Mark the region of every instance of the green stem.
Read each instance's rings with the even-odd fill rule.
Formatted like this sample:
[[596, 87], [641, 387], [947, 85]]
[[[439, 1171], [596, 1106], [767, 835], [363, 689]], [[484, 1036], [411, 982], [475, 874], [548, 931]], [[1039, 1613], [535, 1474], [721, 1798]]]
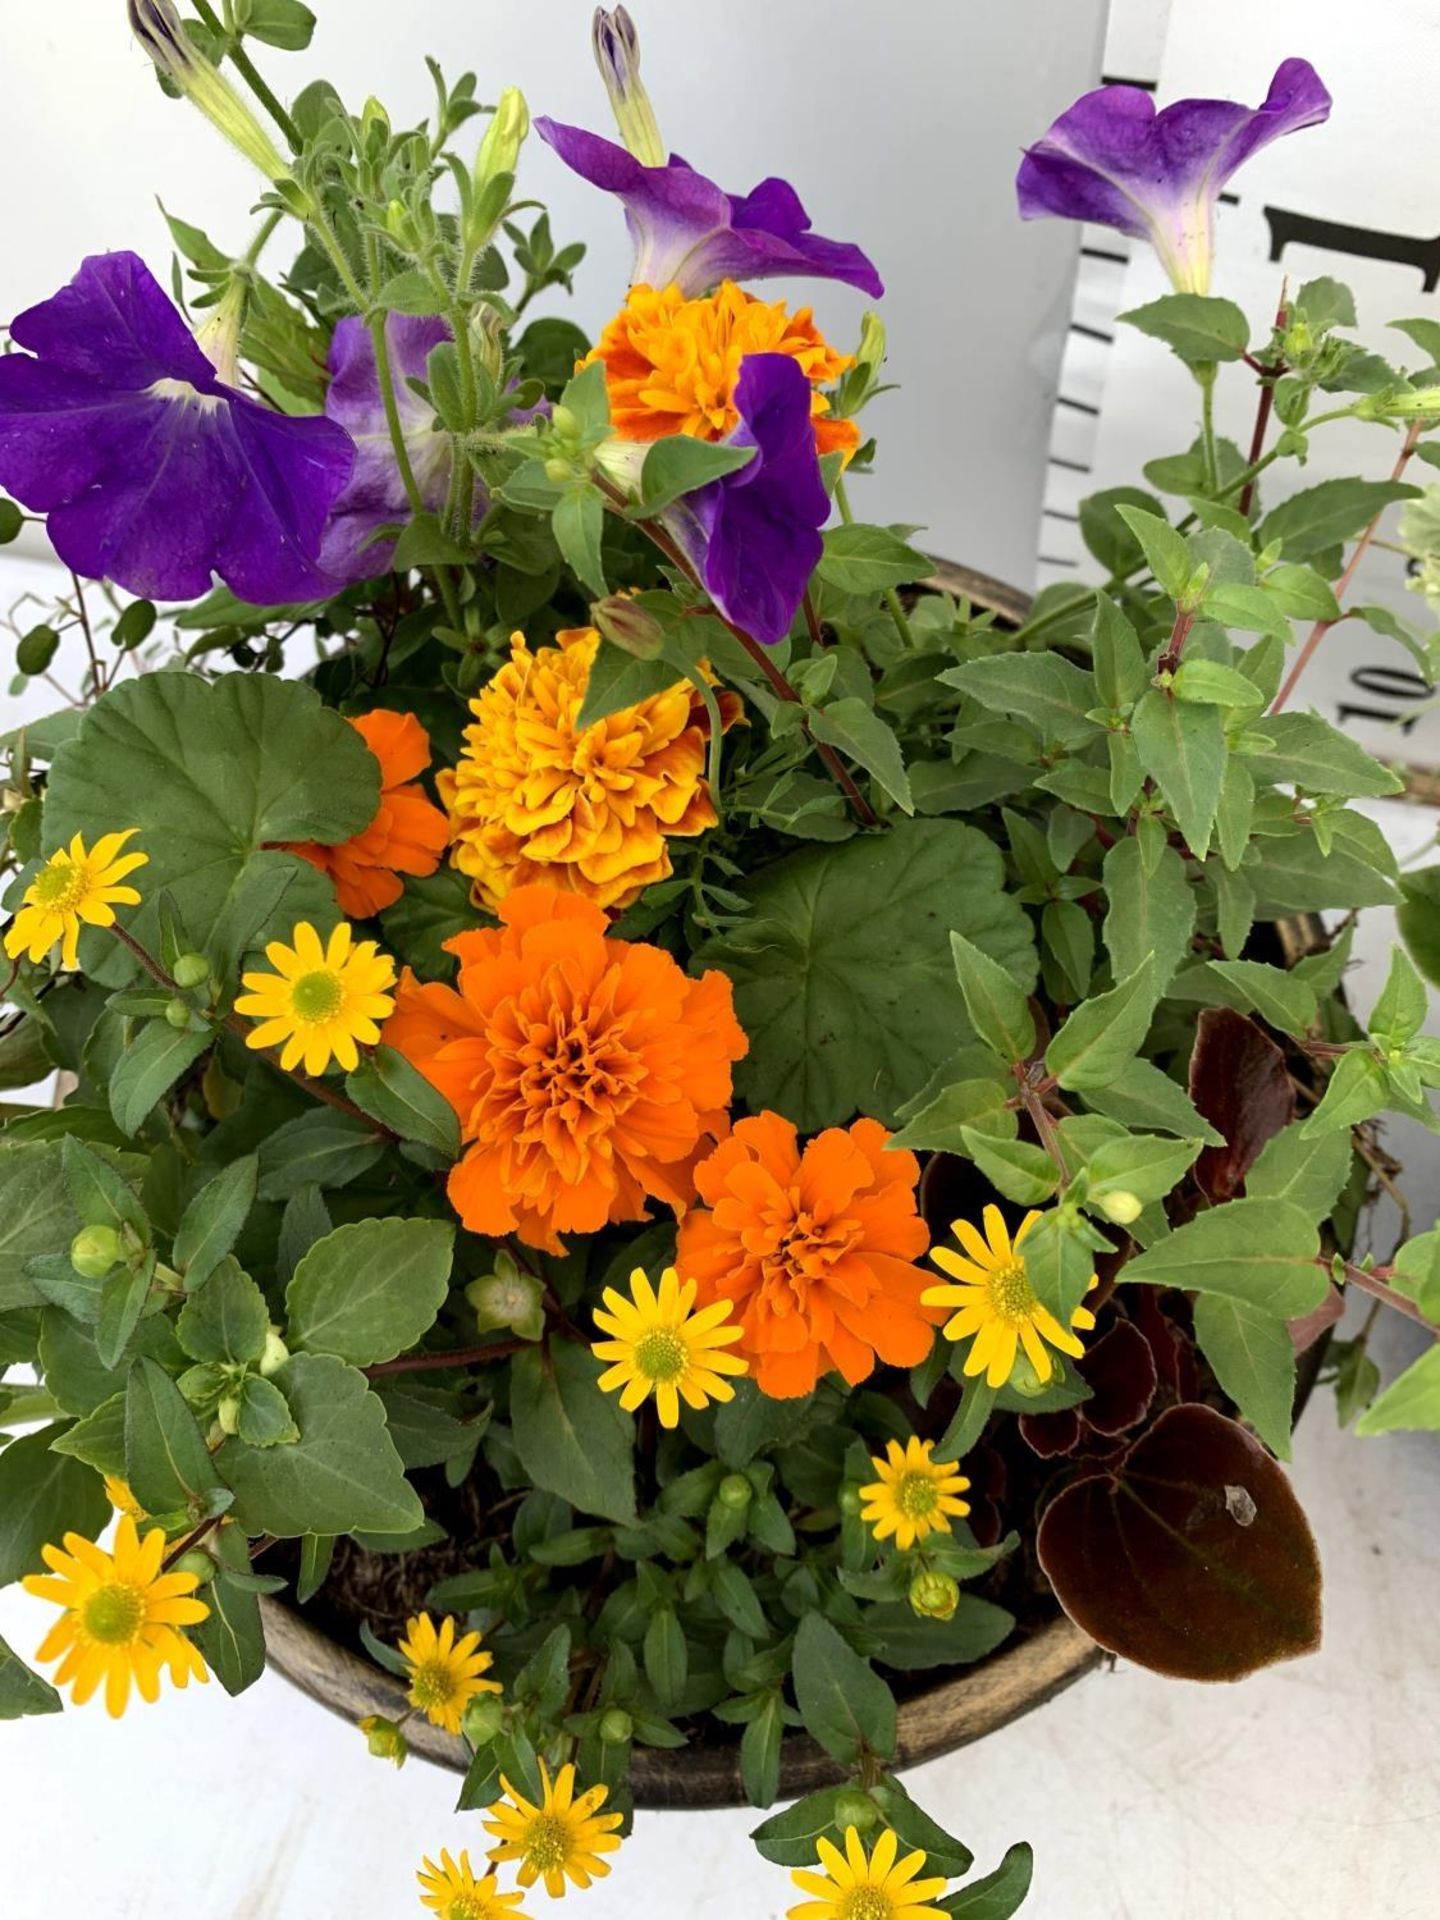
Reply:
[[296, 124], [252, 62], [239, 41], [231, 41], [222, 23], [206, 0], [194, 0], [195, 13], [225, 43], [227, 55], [256, 98], [269, 114], [286, 139], [293, 152], [299, 153], [303, 145], [303, 139]]
[[243, 264], [252, 267], [256, 265], [263, 250], [284, 216], [283, 209], [275, 208], [268, 212], [246, 252], [243, 257]]
[[[908, 650], [914, 650], [915, 642], [903, 605], [896, 590], [892, 587], [884, 589], [883, 599], [901, 640]], [[846, 525], [854, 525], [854, 518], [843, 476], [837, 477], [834, 496], [842, 523]]]
[[1201, 438], [1205, 488], [1208, 495], [1213, 499], [1219, 491], [1219, 469], [1214, 420], [1214, 396], [1217, 368], [1214, 364], [1194, 369], [1196, 378], [1201, 390], [1202, 411], [1201, 420]]

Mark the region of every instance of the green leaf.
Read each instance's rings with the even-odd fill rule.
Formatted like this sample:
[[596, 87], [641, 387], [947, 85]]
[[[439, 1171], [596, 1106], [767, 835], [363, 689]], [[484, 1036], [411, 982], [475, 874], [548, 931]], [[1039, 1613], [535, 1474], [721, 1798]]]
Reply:
[[1110, 711], [1122, 711], [1128, 708], [1144, 689], [1149, 678], [1144, 655], [1133, 628], [1127, 618], [1110, 599], [1102, 597], [1097, 600], [1091, 644], [1094, 677], [1100, 705]]
[[1404, 784], [1397, 775], [1367, 754], [1356, 742], [1313, 713], [1284, 713], [1266, 716], [1255, 726], [1273, 745], [1245, 756], [1253, 774], [1275, 783], [1294, 784], [1312, 793], [1359, 797], [1381, 797], [1401, 792]]
[[1119, 1280], [1215, 1294], [1264, 1311], [1281, 1321], [1299, 1317], [1315, 1309], [1325, 1298], [1330, 1282], [1319, 1260], [1319, 1236], [1314, 1222], [1292, 1202], [1267, 1198], [1243, 1198], [1209, 1209], [1175, 1230], [1120, 1268]]
[[1212, 1294], [1203, 1294], [1193, 1303], [1196, 1339], [1224, 1391], [1275, 1454], [1284, 1461], [1292, 1458], [1290, 1441], [1296, 1373], [1295, 1348], [1285, 1321], [1262, 1308]]
[[[1329, 276], [1320, 276], [1301, 285], [1294, 304], [1303, 314], [1312, 329], [1327, 331], [1335, 327], [1355, 327], [1357, 320], [1353, 294], [1346, 285]], [[1407, 323], [1397, 322], [1390, 324], [1405, 328]], [[1428, 321], [1420, 324], [1431, 327], [1436, 323]]]
[[1119, 319], [1168, 345], [1182, 361], [1191, 367], [1241, 359], [1249, 346], [1249, 324], [1242, 310], [1233, 302], [1225, 298], [1188, 293], [1174, 293], [1118, 315]]
[[1264, 591], [1271, 596], [1281, 613], [1294, 620], [1338, 620], [1341, 616], [1341, 608], [1331, 585], [1310, 567], [1286, 563], [1276, 566], [1264, 575], [1260, 583]]
[[1369, 481], [1353, 478], [1336, 478], [1319, 483], [1281, 502], [1264, 517], [1257, 531], [1257, 544], [1262, 548], [1281, 541], [1286, 559], [1295, 562], [1309, 561], [1361, 532], [1373, 517], [1393, 502], [1418, 497], [1420, 489], [1393, 481]]
[[839, 749], [864, 768], [907, 815], [915, 812], [900, 747], [893, 729], [859, 696], [847, 696], [809, 714], [808, 729], [814, 738]]
[[202, 1284], [232, 1249], [254, 1203], [257, 1191], [259, 1164], [253, 1153], [228, 1164], [204, 1185], [187, 1206], [174, 1237], [172, 1260], [190, 1291]]
[[61, 1160], [65, 1181], [75, 1212], [84, 1224], [106, 1226], [118, 1232], [129, 1227], [142, 1243], [148, 1241], [149, 1227], [143, 1206], [137, 1194], [108, 1161], [77, 1138], [66, 1137], [61, 1144]]
[[25, 1272], [30, 1259], [67, 1246], [81, 1225], [61, 1174], [62, 1158], [59, 1143], [0, 1144], [0, 1312], [41, 1305], [45, 1298]]
[[982, 1134], [1004, 1140], [1014, 1138], [1018, 1130], [1018, 1116], [1010, 1103], [1015, 1095], [998, 1081], [977, 1078], [955, 1082], [943, 1088], [916, 1110], [906, 1109], [909, 1115], [904, 1126], [892, 1135], [889, 1145], [893, 1149], [963, 1152], [962, 1129], [969, 1127]]
[[[1183, 660], [1173, 678], [1173, 690], [1177, 698], [1193, 703], [1218, 706], [1222, 708], [1258, 710], [1264, 703], [1263, 697], [1253, 682], [1236, 669], [1195, 655]], [[1207, 601], [1205, 612], [1223, 623], [1236, 625], [1241, 623], [1227, 620], [1223, 611], [1213, 611]]]
[[0, 1452], [0, 1588], [28, 1573], [45, 1571], [40, 1550], [47, 1543], [59, 1543], [67, 1530], [93, 1539], [109, 1520], [110, 1506], [96, 1473], [78, 1460], [50, 1449], [56, 1429], [43, 1428], [10, 1441]]
[[645, 1671], [662, 1707], [679, 1704], [688, 1676], [688, 1656], [685, 1635], [673, 1607], [667, 1605], [656, 1608], [646, 1629], [643, 1645]]
[[329, 1355], [295, 1354], [273, 1377], [301, 1434], [294, 1444], [257, 1450], [236, 1437], [226, 1441], [216, 1460], [235, 1496], [234, 1516], [249, 1534], [268, 1532], [281, 1536], [358, 1531], [409, 1533], [420, 1527], [424, 1516], [420, 1502], [404, 1476], [399, 1456], [387, 1431], [383, 1403], [358, 1372]]
[[957, 688], [990, 710], [1015, 715], [1033, 726], [1045, 741], [1066, 746], [1085, 745], [1101, 731], [1096, 722], [1088, 717], [1097, 706], [1097, 690], [1092, 676], [1057, 653], [1008, 653], [994, 655], [945, 670], [937, 676], [940, 683]]
[[1023, 983], [1033, 979], [1033, 940], [1023, 907], [1004, 892], [1003, 858], [988, 836], [952, 820], [900, 822], [886, 834], [801, 851], [735, 884], [754, 910], [743, 926], [699, 950], [694, 970], [719, 965], [734, 982], [737, 1015], [750, 1040], [750, 1052], [736, 1070], [737, 1091], [753, 1110], [773, 1107], [808, 1132], [843, 1122], [859, 1111], [893, 1122], [897, 1107], [929, 1079], [966, 1031], [965, 1005], [955, 975], [949, 935], [957, 929]]
[[1246, 1196], [1287, 1201], [1303, 1209], [1312, 1219], [1323, 1220], [1329, 1217], [1349, 1176], [1353, 1152], [1347, 1132], [1336, 1132], [1315, 1137], [1306, 1135], [1302, 1122], [1293, 1122], [1268, 1141], [1246, 1177]]
[[1027, 1277], [1036, 1296], [1064, 1326], [1069, 1326], [1074, 1309], [1082, 1302], [1094, 1276], [1094, 1255], [1059, 1208], [1046, 1212], [1025, 1238], [1024, 1249]]
[[547, 1350], [525, 1349], [511, 1361], [511, 1414], [516, 1450], [523, 1468], [535, 1485], [557, 1494], [582, 1512], [628, 1524], [635, 1520], [633, 1421], [620, 1411], [617, 1399], [600, 1391], [597, 1381], [602, 1368], [587, 1349], [570, 1340], [554, 1340]]
[[62, 1701], [55, 1689], [26, 1666], [4, 1640], [0, 1638], [0, 1721], [62, 1711]]
[[750, 463], [756, 449], [700, 440], [684, 434], [673, 434], [653, 442], [645, 456], [640, 478], [640, 503], [646, 517], [652, 517], [681, 497]]
[[1371, 1052], [1361, 1048], [1342, 1055], [1337, 1061], [1320, 1103], [1302, 1124], [1305, 1138], [1311, 1139], [1331, 1133], [1348, 1134], [1351, 1129], [1381, 1112], [1390, 1102], [1390, 1088], [1384, 1068]]
[[816, 570], [817, 580], [843, 593], [865, 595], [923, 580], [934, 571], [931, 560], [886, 528], [858, 523], [834, 527], [824, 534], [824, 550]]
[[719, 1407], [715, 1425], [715, 1450], [721, 1462], [736, 1470], [746, 1467], [760, 1453], [789, 1444], [802, 1436], [813, 1418], [813, 1396], [779, 1400], [761, 1394], [751, 1379], [736, 1380], [734, 1397]]
[[403, 1139], [425, 1144], [452, 1161], [460, 1155], [459, 1121], [452, 1105], [403, 1055], [384, 1045], [376, 1047], [346, 1079], [346, 1093], [362, 1110]]
[[554, 507], [551, 522], [556, 543], [564, 559], [585, 587], [595, 596], [604, 596], [607, 590], [602, 553], [604, 507], [599, 493], [591, 487], [568, 490]]
[[[1177, 1141], [1153, 1135], [1124, 1134], [1107, 1139], [1086, 1156], [1082, 1156], [1088, 1172], [1090, 1201], [1098, 1201], [1116, 1193], [1131, 1192], [1146, 1204], [1165, 1198], [1177, 1185], [1199, 1154], [1201, 1143], [1199, 1139]], [[1069, 1145], [1065, 1129], [1073, 1123], [1061, 1122], [1061, 1137]], [[1082, 1117], [1082, 1124], [1093, 1124]]]
[[1038, 1205], [1057, 1191], [1060, 1174], [1045, 1149], [1033, 1143], [1017, 1139], [1001, 1139], [970, 1127], [961, 1127], [961, 1148], [997, 1190], [1016, 1204], [1027, 1207]]
[[1417, 1035], [1424, 1024], [1428, 1010], [1428, 995], [1423, 980], [1403, 949], [1396, 947], [1391, 949], [1390, 967], [1385, 984], [1366, 1023], [1367, 1030], [1377, 1043], [1388, 1051], [1405, 1047]]
[[206, 1663], [230, 1696], [238, 1695], [260, 1678], [265, 1667], [265, 1644], [258, 1595], [230, 1582], [222, 1572], [204, 1590], [204, 1598], [210, 1609], [209, 1617], [190, 1631]]
[[446, 1297], [453, 1257], [454, 1229], [448, 1221], [388, 1217], [362, 1220], [339, 1227], [310, 1247], [298, 1264], [285, 1292], [291, 1345], [330, 1354], [360, 1366], [386, 1361], [416, 1345], [433, 1323]]
[[762, 1823], [750, 1835], [762, 1857], [773, 1864], [785, 1867], [813, 1867], [817, 1859], [816, 1840], [821, 1834], [834, 1837], [833, 1818], [837, 1788], [830, 1787], [808, 1796]]
[[164, 1514], [193, 1506], [221, 1483], [197, 1421], [171, 1377], [152, 1359], [142, 1356], [133, 1363], [127, 1376], [125, 1426], [126, 1479], [144, 1510]]
[[1144, 557], [1142, 548], [1117, 510], [1122, 506], [1134, 507], [1164, 519], [1163, 505], [1154, 495], [1137, 488], [1117, 487], [1094, 492], [1081, 500], [1078, 513], [1079, 530], [1085, 546], [1115, 579], [1124, 579], [1139, 568]]
[[261, 1200], [287, 1200], [305, 1187], [331, 1188], [344, 1186], [374, 1165], [384, 1155], [385, 1143], [362, 1121], [327, 1107], [301, 1115], [267, 1135], [260, 1145], [258, 1195]]
[[186, 1354], [195, 1361], [240, 1364], [257, 1362], [263, 1354], [269, 1327], [269, 1308], [260, 1287], [227, 1254], [199, 1286], [189, 1291], [176, 1325], [177, 1336]]
[[673, 686], [677, 678], [675, 667], [664, 659], [640, 659], [605, 640], [600, 646], [588, 677], [585, 695], [576, 723], [577, 730], [582, 731], [615, 712], [638, 703]]
[[1115, 978], [1122, 979], [1136, 971], [1150, 953], [1155, 955], [1154, 989], [1162, 992], [1189, 951], [1198, 908], [1181, 856], [1168, 846], [1162, 847], [1150, 871], [1139, 838], [1127, 834], [1111, 845], [1104, 858], [1103, 876], [1108, 905], [1103, 931]]
[[118, 1391], [91, 1412], [56, 1434], [51, 1443], [53, 1450], [74, 1457], [99, 1472], [124, 1479], [126, 1469], [124, 1436], [126, 1395]]
[[247, 0], [243, 16], [245, 35], [284, 51], [301, 51], [309, 46], [316, 22], [314, 13], [300, 0]]
[[941, 1910], [956, 1920], [1007, 1920], [1019, 1910], [1029, 1892], [1033, 1874], [1033, 1854], [1029, 1843], [1019, 1842], [1009, 1847], [999, 1867], [956, 1893], [942, 1899]]
[[[1229, 629], [1273, 635], [1286, 644], [1292, 638], [1289, 622], [1274, 599], [1257, 586], [1224, 581], [1206, 592], [1201, 608], [1202, 616]], [[1176, 694], [1191, 701], [1208, 697], [1212, 703], [1224, 706], [1258, 708], [1263, 703], [1251, 681], [1239, 671], [1212, 663], [1187, 660], [1176, 676]], [[1215, 669], [1210, 675], [1193, 670], [1209, 666]], [[1208, 676], [1211, 689], [1207, 697], [1204, 688]], [[1226, 689], [1222, 698], [1218, 689]]]
[[1357, 1435], [1368, 1436], [1396, 1430], [1440, 1430], [1440, 1345], [1433, 1345], [1382, 1392], [1356, 1423], [1354, 1431]]
[[1223, 1137], [1204, 1120], [1183, 1088], [1150, 1062], [1136, 1058], [1123, 1068], [1119, 1075], [1104, 1086], [1085, 1089], [1085, 1103], [1099, 1113], [1131, 1127], [1157, 1129], [1215, 1146], [1224, 1145]]
[[1066, 1090], [1075, 1091], [1104, 1086], [1116, 1079], [1138, 1051], [1148, 1029], [1156, 1000], [1154, 955], [1150, 955], [1110, 991], [1081, 1004], [1069, 1016], [1051, 1041], [1045, 1056], [1047, 1068]]
[[1216, 707], [1184, 703], [1159, 689], [1152, 689], [1138, 702], [1131, 720], [1132, 739], [1144, 770], [1155, 781], [1192, 853], [1203, 860], [1208, 847], [1225, 773], [1227, 751], [1222, 714]]
[[889, 1688], [864, 1659], [855, 1654], [833, 1625], [816, 1611], [803, 1616], [794, 1640], [793, 1675], [796, 1698], [806, 1729], [841, 1765], [854, 1766], [866, 1750], [886, 1759], [895, 1753], [897, 1735], [895, 1702]]
[[722, 1614], [736, 1629], [758, 1642], [770, 1638], [770, 1626], [751, 1581], [743, 1569], [733, 1562], [725, 1561], [715, 1567], [712, 1582], [713, 1597]]
[[779, 1790], [781, 1745], [784, 1727], [784, 1709], [779, 1691], [771, 1691], [759, 1711], [745, 1726], [741, 1741], [741, 1770], [747, 1798], [755, 1807], [766, 1807], [773, 1803]]
[[[168, 889], [183, 925], [200, 930], [215, 925], [253, 860], [295, 869], [284, 924], [252, 930], [257, 939], [288, 934], [297, 918], [312, 918], [323, 932], [337, 917], [332, 890], [323, 876], [291, 856], [261, 850], [277, 843], [344, 840], [363, 830], [374, 817], [379, 799], [379, 765], [352, 727], [302, 683], [270, 674], [229, 673], [212, 682], [188, 673], [163, 671], [121, 681], [88, 710], [75, 739], [56, 753], [45, 805], [46, 851], [54, 851], [78, 831], [90, 839], [114, 830], [116, 820], [140, 829], [134, 845], [149, 857], [142, 874], [142, 905], [125, 913], [127, 929], [153, 954], [159, 946], [159, 894]], [[102, 929], [81, 938], [85, 971], [108, 985], [128, 982], [135, 963]]]
[[1012, 973], [959, 933], [951, 932], [950, 939], [956, 974], [972, 1025], [981, 1040], [1004, 1059], [1013, 1063], [1026, 1061], [1035, 1044], [1036, 1033], [1026, 994]]
[[110, 1370], [117, 1366], [135, 1331], [148, 1297], [154, 1264], [148, 1260], [135, 1266], [118, 1268], [101, 1282], [99, 1306], [94, 1333], [97, 1355], [102, 1366]]
[[1254, 861], [1247, 861], [1246, 872], [1256, 887], [1256, 914], [1263, 919], [1279, 918], [1291, 912], [1391, 904], [1396, 896], [1392, 882], [1395, 860], [1378, 829], [1358, 814], [1339, 813], [1329, 816], [1329, 827], [1334, 838], [1331, 852], [1324, 853], [1312, 828], [1281, 837], [1266, 837], [1254, 842]]
[[1303, 1037], [1318, 1020], [1318, 1004], [1313, 990], [1285, 969], [1247, 960], [1209, 961], [1207, 971], [1234, 988], [1245, 1009], [1252, 1009], [1277, 1030]]
[[886, 1665], [908, 1673], [942, 1666], [949, 1669], [977, 1662], [1006, 1640], [1015, 1628], [1014, 1616], [1003, 1608], [970, 1594], [961, 1594], [954, 1614], [946, 1621], [918, 1617], [905, 1599], [866, 1608], [864, 1616], [865, 1629], [878, 1638], [874, 1656]]
[[1123, 505], [1116, 508], [1119, 516], [1131, 530], [1159, 586], [1173, 600], [1178, 600], [1184, 593], [1194, 573], [1194, 563], [1186, 540], [1161, 517], [1138, 508]]
[[251, 1373], [244, 1378], [237, 1397], [236, 1434], [241, 1441], [259, 1449], [298, 1441], [299, 1431], [285, 1397], [270, 1379]]

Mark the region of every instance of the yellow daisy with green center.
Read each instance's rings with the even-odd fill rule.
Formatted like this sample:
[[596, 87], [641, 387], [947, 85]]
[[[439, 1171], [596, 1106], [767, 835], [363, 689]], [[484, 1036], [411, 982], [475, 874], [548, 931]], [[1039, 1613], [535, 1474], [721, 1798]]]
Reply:
[[915, 1850], [898, 1859], [899, 1837], [890, 1828], [881, 1833], [869, 1855], [854, 1826], [846, 1829], [844, 1853], [825, 1837], [816, 1839], [818, 1862], [825, 1874], [805, 1869], [792, 1870], [791, 1879], [809, 1898], [788, 1909], [788, 1920], [946, 1920], [942, 1910], [928, 1903], [944, 1891], [945, 1877], [915, 1878], [927, 1862], [923, 1850]]
[[958, 1471], [958, 1461], [935, 1462], [933, 1456], [934, 1442], [911, 1436], [903, 1447], [894, 1439], [888, 1442], [885, 1457], [871, 1456], [878, 1481], [861, 1488], [861, 1517], [881, 1542], [894, 1535], [897, 1546], [904, 1552], [936, 1530], [950, 1532], [950, 1516], [967, 1516], [971, 1506], [960, 1497], [972, 1483]]
[[[970, 1378], [984, 1373], [989, 1386], [996, 1389], [1010, 1380], [1022, 1349], [1041, 1385], [1049, 1381], [1054, 1369], [1048, 1345], [1076, 1359], [1084, 1354], [1082, 1343], [1037, 1300], [1029, 1279], [1021, 1244], [1042, 1216], [1037, 1210], [1026, 1213], [1012, 1241], [999, 1208], [988, 1204], [983, 1211], [985, 1237], [969, 1222], [954, 1221], [951, 1228], [964, 1250], [963, 1256], [949, 1248], [932, 1249], [930, 1258], [959, 1284], [932, 1286], [921, 1297], [925, 1304], [957, 1309], [942, 1331], [951, 1341], [972, 1340], [962, 1371]], [[1095, 1315], [1082, 1306], [1071, 1314], [1071, 1328], [1089, 1332], [1095, 1325]], [[1092, 1273], [1087, 1291], [1099, 1283]]]
[[488, 1852], [492, 1863], [519, 1862], [517, 1876], [521, 1888], [530, 1888], [540, 1879], [551, 1897], [565, 1894], [567, 1878], [582, 1890], [610, 1871], [599, 1855], [617, 1850], [621, 1842], [615, 1830], [623, 1824], [623, 1814], [598, 1812], [609, 1794], [605, 1785], [596, 1785], [575, 1796], [576, 1773], [573, 1764], [564, 1764], [553, 1779], [543, 1758], [539, 1763], [542, 1789], [541, 1805], [532, 1804], [501, 1774], [503, 1798], [488, 1808], [484, 1826], [500, 1842]]
[[408, 1667], [408, 1698], [412, 1706], [423, 1711], [430, 1723], [458, 1735], [465, 1708], [477, 1694], [502, 1692], [500, 1683], [483, 1677], [493, 1665], [493, 1655], [482, 1647], [480, 1633], [471, 1631], [457, 1637], [455, 1620], [447, 1615], [438, 1630], [428, 1611], [407, 1620], [406, 1637], [398, 1643], [398, 1650]]
[[733, 1303], [720, 1299], [698, 1312], [693, 1311], [698, 1286], [692, 1279], [681, 1283], [675, 1268], [664, 1269], [657, 1292], [641, 1268], [631, 1272], [629, 1300], [615, 1288], [604, 1289], [605, 1310], [595, 1309], [594, 1321], [611, 1338], [593, 1343], [595, 1357], [615, 1363], [599, 1378], [602, 1391], [619, 1391], [621, 1408], [633, 1412], [653, 1391], [661, 1424], [668, 1429], [678, 1426], [680, 1399], [696, 1411], [712, 1400], [730, 1401], [735, 1391], [725, 1376], [741, 1376], [748, 1371], [744, 1358], [722, 1351], [743, 1337], [743, 1328], [728, 1321]]
[[246, 1038], [250, 1048], [281, 1047], [281, 1066], [288, 1071], [300, 1065], [311, 1075], [323, 1073], [334, 1059], [346, 1073], [358, 1066], [358, 1043], [372, 1045], [379, 1040], [379, 1023], [393, 1011], [394, 962], [370, 940], [355, 942], [350, 924], [339, 922], [324, 944], [313, 925], [301, 921], [293, 930], [290, 944], [273, 940], [264, 950], [275, 973], [248, 972], [243, 975], [244, 994], [235, 1001], [235, 1011], [261, 1022]]
[[115, 906], [139, 904], [141, 896], [133, 887], [120, 884], [127, 875], [148, 862], [148, 855], [135, 849], [127, 854], [121, 850], [139, 828], [103, 835], [88, 852], [83, 837], [77, 833], [66, 847], [52, 855], [24, 892], [21, 905], [4, 937], [4, 951], [11, 960], [23, 955], [36, 963], [60, 943], [62, 968], [78, 969], [78, 939], [83, 924], [106, 928], [115, 924]]
[[120, 1519], [110, 1553], [78, 1533], [65, 1533], [63, 1549], [46, 1544], [41, 1553], [51, 1573], [26, 1575], [22, 1584], [34, 1596], [58, 1604], [64, 1611], [36, 1651], [38, 1661], [61, 1660], [54, 1677], [56, 1686], [71, 1685], [74, 1704], [82, 1705], [103, 1685], [107, 1711], [117, 1718], [125, 1711], [133, 1684], [148, 1703], [158, 1699], [161, 1670], [168, 1667], [173, 1684], [184, 1689], [192, 1676], [203, 1683], [209, 1676], [200, 1653], [180, 1630], [208, 1618], [209, 1605], [193, 1597], [199, 1580], [193, 1572], [161, 1571], [167, 1541], [163, 1529], [153, 1528], [141, 1542], [134, 1519], [127, 1513]]
[[417, 1872], [422, 1906], [431, 1910], [439, 1920], [527, 1920], [520, 1907], [523, 1896], [519, 1893], [500, 1893], [498, 1879], [492, 1873], [478, 1879], [471, 1868], [468, 1852], [461, 1850], [458, 1860], [442, 1849], [438, 1865], [427, 1857]]

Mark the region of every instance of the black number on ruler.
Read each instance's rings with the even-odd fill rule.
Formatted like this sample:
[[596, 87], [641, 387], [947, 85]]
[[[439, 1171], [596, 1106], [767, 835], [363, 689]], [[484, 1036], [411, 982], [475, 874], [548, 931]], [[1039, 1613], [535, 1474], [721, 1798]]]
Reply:
[[1287, 244], [1309, 245], [1327, 251], [1414, 267], [1422, 275], [1424, 292], [1434, 292], [1440, 282], [1440, 236], [1426, 239], [1345, 224], [1266, 205], [1264, 211], [1270, 232], [1270, 261], [1280, 262]]
[[[1428, 700], [1433, 697], [1433, 691], [1420, 676], [1403, 668], [1380, 665], [1357, 668], [1350, 676], [1351, 685], [1376, 698], [1402, 702]], [[1393, 724], [1398, 722], [1400, 731], [1408, 735], [1420, 717], [1415, 713], [1403, 718], [1403, 709], [1398, 707], [1368, 706], [1341, 702], [1338, 707], [1338, 717], [1342, 723], [1351, 719], [1361, 719]]]

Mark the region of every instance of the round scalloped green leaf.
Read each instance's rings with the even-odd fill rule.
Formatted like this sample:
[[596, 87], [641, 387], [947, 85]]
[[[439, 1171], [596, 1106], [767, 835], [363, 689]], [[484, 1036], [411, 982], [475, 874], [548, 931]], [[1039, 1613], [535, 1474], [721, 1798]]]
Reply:
[[[121, 910], [122, 923], [153, 953], [159, 951], [158, 895], [168, 888], [189, 937], [200, 944], [245, 887], [256, 886], [255, 867], [273, 867], [280, 856], [260, 850], [303, 839], [335, 844], [364, 829], [378, 809], [379, 767], [354, 729], [305, 685], [267, 675], [228, 674], [214, 683], [189, 673], [158, 672], [116, 686], [87, 713], [78, 733], [54, 758], [44, 810], [44, 847], [48, 853], [81, 832], [89, 844], [105, 833], [137, 827], [134, 845], [149, 857], [132, 882], [143, 897], [140, 907]], [[296, 861], [293, 881], [248, 943], [252, 945], [308, 916], [332, 925], [337, 913], [329, 883], [305, 862]], [[108, 935], [92, 931], [81, 948], [85, 971], [108, 985], [127, 979], [132, 968]]]
[[1031, 926], [1022, 905], [1005, 891], [1003, 857], [993, 841], [973, 828], [948, 820], [914, 820], [842, 845], [802, 850], [736, 885], [752, 904], [752, 916], [699, 953], [695, 967], [718, 966], [734, 981], [736, 1013], [749, 1039], [749, 1053], [736, 1070], [736, 1087], [751, 1109], [774, 1108], [808, 1131], [843, 1123], [859, 1112], [895, 1124], [898, 1110], [972, 1031], [955, 971], [949, 933], [957, 931], [1013, 975], [1026, 992], [1035, 984], [1036, 960]]

